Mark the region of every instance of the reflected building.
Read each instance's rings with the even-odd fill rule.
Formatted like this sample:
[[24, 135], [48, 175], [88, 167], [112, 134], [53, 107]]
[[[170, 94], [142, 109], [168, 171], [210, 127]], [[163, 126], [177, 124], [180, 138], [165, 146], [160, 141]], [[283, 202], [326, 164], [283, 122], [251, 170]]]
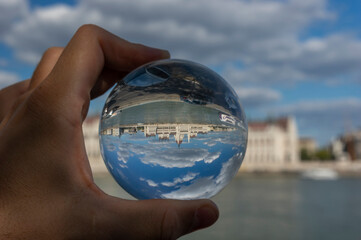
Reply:
[[211, 127], [207, 125], [203, 125], [199, 124], [200, 125], [182, 124], [165, 124], [157, 125], [159, 124], [155, 125], [145, 125], [144, 128], [144, 135], [147, 137], [156, 137], [161, 141], [169, 141], [171, 137], [174, 137], [174, 139], [179, 146], [183, 141], [183, 140], [186, 136], [187, 142], [190, 142], [190, 138], [194, 138], [199, 134], [197, 133], [206, 134], [211, 130]]
[[200, 134], [206, 134], [209, 132], [230, 132], [238, 130], [236, 127], [232, 127], [219, 125], [197, 124], [177, 124], [167, 123], [169, 124], [164, 124], [128, 125], [122, 125], [105, 129], [104, 128], [100, 135], [110, 135], [120, 137], [124, 134], [135, 134], [140, 131], [143, 132], [146, 138], [152, 137], [156, 137], [160, 141], [168, 141], [174, 138], [175, 142], [180, 146], [183, 142], [185, 138], [189, 144], [192, 138], [196, 138]]

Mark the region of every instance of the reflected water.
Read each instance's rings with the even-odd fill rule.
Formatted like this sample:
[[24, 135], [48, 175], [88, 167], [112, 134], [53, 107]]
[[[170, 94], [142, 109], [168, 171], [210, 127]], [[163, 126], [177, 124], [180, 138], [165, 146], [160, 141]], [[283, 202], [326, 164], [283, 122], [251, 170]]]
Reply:
[[202, 198], [209, 198], [217, 193], [226, 186], [237, 172], [243, 159], [247, 142], [247, 127], [243, 110], [236, 94], [230, 86], [217, 74], [203, 66], [191, 62], [178, 60], [166, 60], [152, 63], [141, 67], [129, 74], [123, 81], [118, 83], [110, 94], [105, 104], [100, 125], [100, 140], [102, 154], [108, 169], [115, 179], [125, 190], [138, 199], [159, 198], [191, 199]]

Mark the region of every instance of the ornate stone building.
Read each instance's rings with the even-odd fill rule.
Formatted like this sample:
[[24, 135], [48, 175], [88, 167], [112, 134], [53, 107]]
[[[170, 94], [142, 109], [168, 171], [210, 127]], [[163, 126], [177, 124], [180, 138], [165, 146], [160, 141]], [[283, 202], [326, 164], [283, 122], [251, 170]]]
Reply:
[[246, 154], [241, 169], [245, 171], [250, 170], [278, 170], [299, 163], [299, 158], [298, 135], [297, 126], [294, 117], [285, 117], [283, 118], [275, 119], [264, 121], [250, 121], [248, 124], [248, 144]]

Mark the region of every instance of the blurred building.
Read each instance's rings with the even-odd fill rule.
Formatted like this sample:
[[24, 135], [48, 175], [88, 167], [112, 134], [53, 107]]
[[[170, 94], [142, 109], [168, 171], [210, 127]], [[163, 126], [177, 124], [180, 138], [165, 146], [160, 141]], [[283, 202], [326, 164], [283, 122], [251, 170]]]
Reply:
[[300, 159], [301, 161], [305, 161], [316, 160], [316, 153], [318, 149], [317, 149], [318, 147], [316, 142], [315, 139], [311, 138], [306, 138], [304, 137], [299, 139], [299, 149]]
[[293, 117], [285, 117], [281, 118], [263, 121], [250, 121], [248, 124], [248, 142], [246, 154], [241, 170], [279, 170], [286, 166], [297, 164], [299, 160], [298, 134], [296, 122]]
[[314, 138], [300, 138], [299, 141], [299, 149], [302, 150], [306, 150], [308, 152], [312, 153], [316, 152], [317, 148], [318, 148], [317, 143]]
[[361, 160], [361, 130], [357, 130], [359, 131], [355, 131], [347, 133], [332, 141], [331, 146], [332, 152], [336, 159], [337, 160], [341, 161], [350, 160], [352, 161]]
[[99, 137], [99, 117], [97, 116], [92, 116], [94, 117], [89, 117], [84, 121], [83, 126], [83, 132], [85, 141], [85, 145], [89, 161], [93, 172], [105, 172], [107, 171], [100, 152]]

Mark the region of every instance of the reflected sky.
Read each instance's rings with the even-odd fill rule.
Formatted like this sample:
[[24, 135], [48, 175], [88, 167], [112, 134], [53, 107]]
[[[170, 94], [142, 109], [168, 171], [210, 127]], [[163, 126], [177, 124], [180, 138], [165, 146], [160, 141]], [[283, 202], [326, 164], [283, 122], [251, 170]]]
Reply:
[[[140, 199], [149, 198], [148, 196], [152, 196], [152, 198], [166, 198], [189, 199], [205, 197], [217, 194], [234, 175], [237, 171], [241, 163], [245, 145], [240, 142], [239, 132], [213, 132], [205, 134], [201, 134], [199, 138], [192, 138], [190, 142], [186, 142], [179, 145], [175, 140], [163, 142], [156, 136], [146, 138], [142, 132], [134, 134], [125, 134], [121, 136], [103, 135], [101, 137], [103, 154], [108, 161], [106, 162], [108, 169], [110, 169], [114, 177], [122, 187], [134, 196]], [[232, 139], [235, 140], [232, 144]]]
[[243, 110], [235, 93], [221, 77], [203, 66], [189, 62], [177, 60], [158, 61], [142, 67], [129, 74], [122, 82], [117, 84], [109, 96], [104, 107], [100, 127], [100, 135], [101, 151], [107, 167], [117, 182], [127, 191], [138, 199], [161, 198], [192, 199], [211, 197], [225, 187], [239, 169], [245, 153], [247, 141], [247, 127]]

